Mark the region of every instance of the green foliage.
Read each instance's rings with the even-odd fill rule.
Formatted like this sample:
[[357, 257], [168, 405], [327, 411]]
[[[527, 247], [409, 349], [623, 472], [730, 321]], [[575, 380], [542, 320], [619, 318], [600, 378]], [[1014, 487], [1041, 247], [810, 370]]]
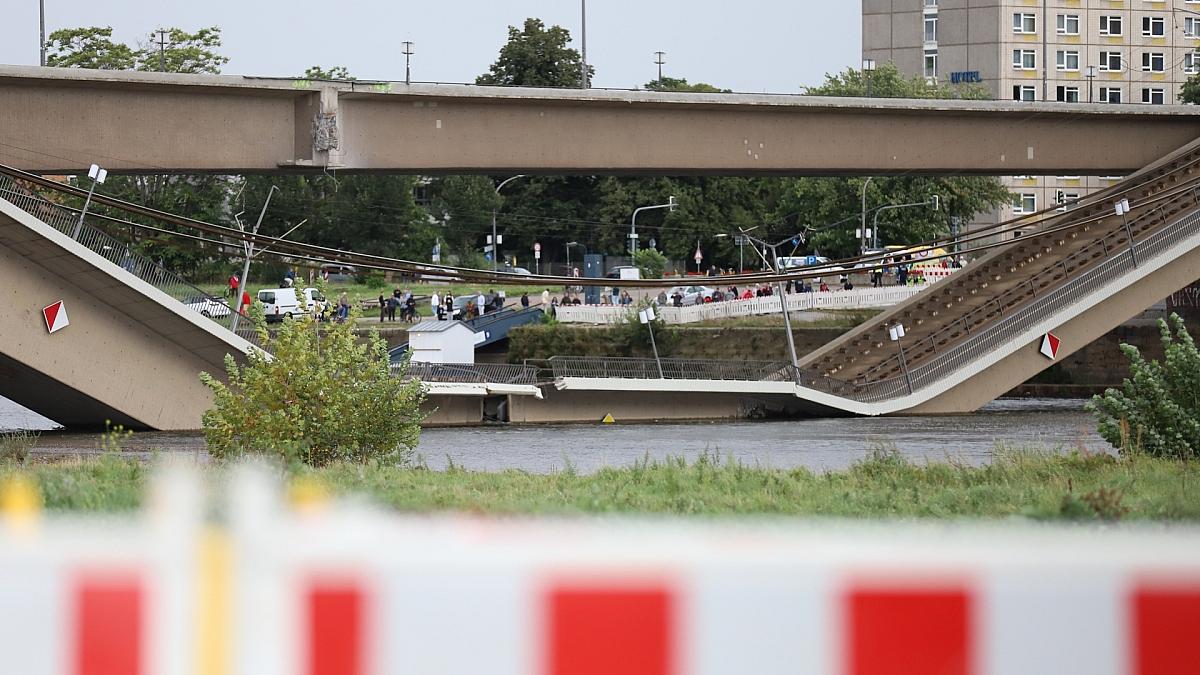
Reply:
[[228, 59], [218, 53], [221, 46], [220, 28], [209, 27], [190, 33], [178, 28], [166, 29], [166, 45], [160, 49], [157, 31], [150, 33], [145, 44], [136, 47], [112, 41], [112, 27], [81, 27], [61, 29], [53, 32], [47, 39], [47, 65], [57, 67], [115, 70], [130, 70], [217, 74]]
[[202, 423], [210, 454], [217, 459], [229, 459], [245, 453], [265, 454], [318, 467], [334, 461], [401, 463], [407, 461], [419, 438], [423, 394], [420, 382], [407, 378], [406, 366], [394, 374], [390, 370], [386, 343], [375, 334], [362, 343], [354, 336], [355, 312], [350, 320], [326, 327], [308, 318], [283, 322], [272, 338], [260, 316], [257, 320], [259, 337], [273, 354], [255, 352], [240, 367], [231, 355], [226, 357], [228, 385], [203, 372], [200, 379], [214, 391], [214, 407], [205, 413]]
[[668, 261], [664, 255], [655, 249], [639, 249], [634, 256], [634, 264], [639, 268], [641, 277], [647, 279], [658, 279], [662, 278]]
[[36, 444], [40, 434], [34, 431], [17, 430], [0, 433], [0, 462], [11, 462], [24, 463], [28, 458], [31, 450]]
[[49, 36], [46, 43], [47, 53], [46, 64], [52, 67], [97, 69], [108, 70], [135, 70], [137, 59], [136, 51], [127, 45], [112, 40], [112, 27], [80, 27], [55, 30]]
[[730, 89], [721, 89], [713, 85], [701, 82], [691, 84], [684, 78], [663, 77], [646, 83], [643, 88], [650, 91], [671, 92], [716, 93], [731, 93]]
[[859, 97], [867, 95], [869, 80], [871, 96], [883, 98], [944, 99], [963, 99], [986, 100], [991, 98], [990, 92], [982, 85], [967, 83], [953, 85], [936, 81], [931, 82], [918, 75], [905, 77], [893, 63], [882, 63], [873, 71], [867, 72], [850, 68], [838, 74], [826, 74], [826, 80], [822, 85], [805, 88], [805, 94], [818, 96]]
[[1188, 77], [1181, 89], [1178, 95], [1179, 101], [1186, 104], [1195, 104], [1200, 103], [1200, 74], [1195, 74]]
[[338, 80], [356, 80], [357, 78], [353, 77], [345, 66], [336, 66], [326, 69], [318, 65], [307, 68], [304, 74], [304, 78], [309, 79]]
[[1097, 395], [1089, 404], [1089, 409], [1097, 416], [1099, 434], [1125, 454], [1144, 452], [1152, 456], [1194, 460], [1200, 453], [1200, 353], [1182, 318], [1173, 313], [1168, 320], [1158, 320], [1165, 357], [1162, 362], [1145, 360], [1136, 347], [1122, 343], [1121, 348], [1129, 360], [1131, 376], [1125, 380], [1121, 390], [1109, 389], [1102, 395]]
[[[522, 28], [508, 26], [508, 42], [501, 48], [497, 61], [492, 64], [488, 73], [476, 77], [476, 84], [536, 87], [579, 87], [582, 59], [578, 51], [567, 46], [571, 39], [569, 31], [559, 26], [546, 27], [540, 19], [527, 17]], [[589, 82], [594, 72], [590, 65], [588, 71]]]
[[629, 310], [621, 320], [608, 329], [611, 343], [621, 350], [623, 356], [631, 356], [652, 357], [654, 353], [651, 343], [651, 328], [653, 328], [653, 335], [660, 357], [665, 358], [673, 354], [677, 341], [677, 330], [667, 325], [660, 315], [656, 312], [655, 319], [645, 324], [640, 321], [638, 312], [652, 304], [648, 299], [644, 299], [637, 304], [629, 306]]

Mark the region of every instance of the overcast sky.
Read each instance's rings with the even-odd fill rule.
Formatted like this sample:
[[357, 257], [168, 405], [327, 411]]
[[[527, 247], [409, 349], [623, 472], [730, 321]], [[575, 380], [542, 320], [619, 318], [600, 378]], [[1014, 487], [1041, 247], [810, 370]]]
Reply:
[[[58, 28], [96, 25], [113, 27], [117, 39], [135, 44], [161, 25], [189, 30], [212, 25], [222, 27], [228, 74], [298, 76], [310, 65], [346, 65], [354, 75], [366, 79], [404, 79], [401, 40], [414, 41], [413, 80], [467, 82], [488, 69], [506, 38], [506, 28], [534, 16], [569, 29], [578, 48], [581, 4], [575, 0], [372, 0], [46, 0], [47, 34]], [[596, 73], [593, 84], [600, 87], [638, 86], [656, 77], [655, 50], [666, 51], [664, 74], [742, 91], [788, 92], [821, 82], [824, 74], [858, 64], [861, 48], [860, 3], [848, 0], [593, 0], [587, 6], [587, 52]], [[38, 0], [3, 0], [5, 18], [0, 24], [0, 64], [38, 64]]]

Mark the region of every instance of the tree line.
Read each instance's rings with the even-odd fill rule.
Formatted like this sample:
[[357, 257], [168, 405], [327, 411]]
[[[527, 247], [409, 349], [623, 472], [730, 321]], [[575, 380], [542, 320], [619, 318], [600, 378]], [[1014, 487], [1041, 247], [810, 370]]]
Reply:
[[[426, 261], [439, 242], [443, 261], [484, 268], [482, 251], [495, 209], [506, 252], [515, 252], [521, 265], [532, 262], [532, 244], [541, 243], [544, 261], [563, 259], [566, 242], [578, 242], [593, 252], [623, 254], [627, 244], [628, 221], [635, 208], [677, 198], [679, 209], [644, 212], [637, 222], [643, 248], [651, 243], [671, 259], [689, 260], [699, 244], [707, 266], [735, 267], [740, 253], [732, 237], [715, 237], [745, 228], [764, 239], [780, 239], [805, 230], [807, 235], [792, 253], [843, 257], [857, 253], [856, 227], [864, 187], [869, 208], [941, 197], [942, 210], [907, 209], [892, 211], [880, 222], [880, 242], [890, 244], [913, 243], [949, 233], [952, 218], [964, 222], [1011, 199], [998, 179], [981, 177], [867, 177], [609, 176], [529, 176], [509, 183], [499, 196], [494, 187], [507, 176], [452, 175], [448, 176], [346, 175], [332, 173], [303, 176], [148, 175], [112, 177], [104, 187], [105, 193], [167, 211], [224, 224], [256, 217], [272, 185], [278, 187], [263, 222], [263, 233], [277, 235], [305, 220], [293, 237], [323, 246]], [[225, 63], [219, 27], [207, 27], [192, 33], [176, 28], [150, 34], [142, 44], [129, 45], [114, 41], [109, 27], [82, 27], [55, 31], [48, 38], [48, 66], [216, 74]], [[577, 87], [582, 61], [566, 29], [530, 17], [520, 26], [512, 26], [495, 62], [475, 80], [480, 85], [555, 87]], [[824, 83], [804, 93], [822, 96], [865, 96], [869, 76], [872, 95], [913, 98], [985, 98], [986, 91], [976, 85], [942, 85], [904, 76], [886, 63], [871, 73], [851, 69], [827, 76]], [[228, 265], [222, 252], [159, 238], [146, 238], [132, 229], [122, 233], [140, 250], [192, 275], [219, 275]], [[646, 90], [720, 93], [729, 91], [707, 83], [666, 77], [643, 84]], [[354, 79], [346, 68], [313, 66], [303, 74], [307, 78]]]

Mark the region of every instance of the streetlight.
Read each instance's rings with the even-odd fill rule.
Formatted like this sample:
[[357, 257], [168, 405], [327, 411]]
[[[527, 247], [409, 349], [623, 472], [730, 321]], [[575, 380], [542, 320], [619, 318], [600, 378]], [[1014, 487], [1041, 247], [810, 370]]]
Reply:
[[1086, 67], [1085, 76], [1089, 82], [1089, 91], [1088, 102], [1093, 103], [1093, 80], [1096, 76], [1097, 71], [1095, 66], [1090, 65]]
[[[761, 253], [756, 245], [754, 249], [761, 257], [765, 265], [770, 266], [775, 274], [780, 271], [775, 266], [778, 260], [777, 247], [789, 243], [798, 238], [803, 241], [804, 233], [795, 234], [773, 244], [748, 234], [747, 230], [739, 228], [739, 235], [744, 238], [762, 246], [763, 250]], [[799, 384], [800, 378], [797, 353], [792, 332], [783, 283], [776, 279], [776, 292], [780, 300], [781, 309], [785, 322], [785, 327], [790, 356], [795, 378]], [[771, 260], [776, 261], [775, 265], [768, 261], [765, 252], [769, 248], [771, 252]], [[718, 238], [724, 238], [730, 236], [722, 233], [714, 236]]]
[[670, 196], [668, 202], [664, 204], [646, 206], [635, 209], [631, 221], [631, 230], [629, 236], [630, 243], [631, 263], [632, 265], [632, 257], [636, 255], [638, 248], [637, 244], [638, 236], [636, 232], [636, 220], [638, 213], [647, 210], [659, 209], [666, 208], [673, 212], [677, 209], [678, 204], [673, 196]]
[[651, 343], [660, 379], [665, 379], [660, 358], [657, 349], [653, 332], [653, 321], [656, 317], [654, 305], [652, 304], [638, 312], [640, 322], [647, 325]]
[[1134, 266], [1138, 267], [1138, 261], [1132, 233], [1127, 220], [1126, 215], [1130, 211], [1130, 206], [1127, 199], [1122, 199], [1115, 204], [1115, 210], [1116, 214], [1122, 217], [1123, 222], [1129, 243], [1129, 248]]
[[581, 60], [580, 83], [580, 89], [588, 89], [588, 73], [586, 43], [586, 0], [581, 0]]
[[[494, 205], [492, 216], [492, 233], [491, 237], [493, 272], [498, 271], [499, 246], [500, 240], [497, 234], [497, 207]], [[504, 180], [495, 188], [496, 195], [499, 196], [500, 190], [508, 183], [519, 178], [526, 177], [523, 173]]]
[[868, 59], [870, 58], [862, 60], [862, 70], [864, 74], [864, 78], [866, 85], [866, 97], [868, 98], [872, 97], [872, 89], [873, 73], [876, 68], [876, 63], [874, 59]]
[[102, 184], [106, 181], [107, 171], [95, 164], [91, 164], [88, 174], [88, 177], [92, 179], [92, 183], [89, 189], [83, 208], [80, 213], [79, 219], [72, 235], [73, 239], [78, 240], [80, 234], [84, 223], [84, 219], [96, 186], [98, 184]]
[[874, 177], [868, 177], [864, 182], [861, 189], [861, 200], [862, 204], [860, 232], [858, 233], [860, 241], [860, 256], [866, 248], [866, 198], [867, 188]]
[[44, 68], [46, 65], [46, 45], [45, 22], [45, 0], [39, 0], [40, 37], [40, 65]]
[[588, 251], [586, 245], [581, 244], [578, 242], [573, 241], [565, 243], [566, 257], [566, 261], [568, 269], [568, 275], [571, 274], [573, 269], [570, 262], [570, 249], [574, 246], [578, 246], [584, 250], [584, 255], [586, 256]]
[[928, 200], [918, 202], [894, 205], [888, 205], [878, 208], [875, 212], [871, 234], [872, 238], [872, 248], [879, 248], [878, 233], [878, 219], [880, 214], [885, 211], [906, 208], [924, 206], [928, 206], [935, 211], [939, 210], [940, 202], [940, 197], [934, 193]]
[[413, 53], [412, 48], [414, 43], [410, 41], [402, 41], [403, 48], [402, 52], [405, 56], [405, 63], [406, 69], [405, 84], [410, 85], [410, 58]]
[[890, 340], [896, 342], [898, 346], [902, 369], [906, 382], [909, 394], [913, 394], [913, 388], [910, 374], [907, 367], [905, 354], [903, 348], [902, 339], [905, 334], [904, 326], [899, 323], [892, 325], [889, 329], [889, 336]]
[[[236, 333], [242, 306], [242, 299], [248, 292], [248, 277], [251, 260], [255, 257], [254, 246], [254, 238], [258, 232], [274, 192], [279, 191], [278, 186], [272, 185], [269, 191], [257, 221], [252, 231], [252, 237], [246, 239], [242, 242], [245, 253], [245, 260], [242, 274], [239, 280], [238, 291], [232, 316], [230, 330]], [[240, 220], [234, 216], [240, 230], [245, 234], [245, 230]]]

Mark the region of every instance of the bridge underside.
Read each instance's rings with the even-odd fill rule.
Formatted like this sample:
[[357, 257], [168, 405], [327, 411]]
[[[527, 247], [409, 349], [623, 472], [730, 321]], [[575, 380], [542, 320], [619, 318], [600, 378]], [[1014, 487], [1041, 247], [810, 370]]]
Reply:
[[40, 173], [78, 173], [94, 162], [123, 173], [349, 171], [416, 173], [510, 173], [797, 175], [857, 174], [1124, 175], [1200, 136], [1200, 112], [1195, 107], [833, 98], [769, 95], [671, 93], [339, 82], [0, 66], [0, 163]]

